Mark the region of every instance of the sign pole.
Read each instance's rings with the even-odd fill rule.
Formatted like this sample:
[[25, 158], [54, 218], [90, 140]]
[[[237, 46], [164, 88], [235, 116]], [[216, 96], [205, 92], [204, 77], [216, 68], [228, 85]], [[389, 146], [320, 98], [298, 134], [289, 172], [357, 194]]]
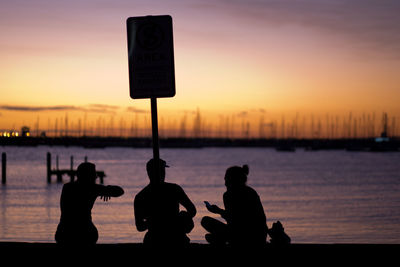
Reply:
[[159, 161], [160, 157], [159, 152], [159, 146], [158, 127], [157, 102], [157, 98], [153, 97], [151, 99], [151, 108], [152, 128], [152, 139], [153, 153], [153, 157], [155, 165], [154, 164], [156, 178], [160, 176], [160, 170]]
[[172, 17], [167, 15], [157, 16], [129, 17], [126, 22], [127, 27], [128, 47], [129, 78], [130, 84], [130, 97], [134, 99], [151, 98], [152, 135], [153, 157], [155, 164], [155, 171], [156, 176], [160, 176], [159, 163], [160, 156], [159, 149], [158, 122], [157, 113], [157, 98], [164, 97], [171, 97], [175, 96], [175, 78], [174, 61], [173, 38]]
[[153, 157], [156, 161], [158, 164], [158, 159], [160, 158], [159, 151], [159, 144], [158, 127], [157, 108], [157, 98], [153, 97], [151, 99], [151, 108], [152, 128], [152, 137], [153, 153]]

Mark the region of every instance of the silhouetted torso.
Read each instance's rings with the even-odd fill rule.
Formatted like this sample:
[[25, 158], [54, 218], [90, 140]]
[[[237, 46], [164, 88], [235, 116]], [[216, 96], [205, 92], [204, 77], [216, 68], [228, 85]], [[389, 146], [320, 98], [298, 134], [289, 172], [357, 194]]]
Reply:
[[204, 216], [201, 221], [201, 225], [209, 232], [205, 236], [206, 240], [211, 244], [220, 246], [228, 243], [234, 246], [243, 248], [256, 247], [261, 247], [265, 245], [268, 231], [264, 210], [259, 196], [255, 190], [246, 185], [249, 169], [248, 165], [243, 165], [242, 167], [236, 166], [229, 167], [226, 171], [224, 179], [227, 190], [223, 195], [224, 209], [222, 209], [216, 205], [212, 205], [205, 201], [207, 210], [215, 214], [219, 214], [222, 218], [226, 220], [226, 223], [222, 222], [215, 218], [208, 216]]
[[62, 244], [79, 245], [96, 244], [98, 237], [98, 232], [92, 221], [91, 211], [97, 197], [102, 196], [110, 197], [112, 196], [116, 197], [123, 194], [122, 188], [115, 186], [106, 186], [92, 183], [91, 184], [75, 182], [65, 183], [63, 187], [60, 200], [61, 215], [59, 225], [58, 225], [55, 237], [57, 243]]
[[80, 242], [88, 244], [95, 244], [98, 238], [98, 232], [92, 221], [91, 211], [97, 197], [101, 194], [104, 186], [96, 184], [84, 185], [77, 182], [72, 182], [64, 185], [63, 188], [60, 201], [61, 213], [60, 223], [59, 223], [56, 234], [56, 241], [59, 243], [73, 243]]
[[91, 215], [91, 211], [97, 197], [100, 196], [103, 190], [104, 186], [96, 184], [90, 185], [81, 185], [76, 182], [72, 182], [64, 185], [62, 193], [60, 205], [61, 205], [61, 222], [78, 224], [92, 220]]
[[112, 185], [105, 186], [94, 183], [97, 177], [95, 164], [88, 162], [82, 162], [77, 169], [77, 181], [64, 184], [60, 199], [61, 214], [55, 237], [56, 243], [64, 245], [91, 245], [96, 243], [98, 238], [98, 232], [92, 221], [91, 211], [97, 197], [100, 196], [107, 202], [111, 197], [118, 197], [124, 194], [124, 191], [121, 187]]
[[230, 243], [235, 244], [265, 244], [267, 233], [266, 218], [262, 204], [258, 195], [255, 190], [248, 186], [244, 186], [236, 189], [226, 191], [223, 196], [224, 204], [226, 213], [225, 218], [228, 224], [230, 235]]
[[[181, 187], [176, 184], [163, 182], [158, 184], [150, 184], [137, 194], [134, 201], [135, 219], [139, 231], [147, 229], [148, 231], [145, 237], [144, 243], [154, 244], [163, 243], [176, 244], [188, 242], [188, 240], [182, 227], [182, 224], [180, 218], [179, 205], [183, 203], [186, 207], [188, 201], [191, 203], [187, 196]], [[195, 214], [195, 209], [193, 205], [194, 212]]]

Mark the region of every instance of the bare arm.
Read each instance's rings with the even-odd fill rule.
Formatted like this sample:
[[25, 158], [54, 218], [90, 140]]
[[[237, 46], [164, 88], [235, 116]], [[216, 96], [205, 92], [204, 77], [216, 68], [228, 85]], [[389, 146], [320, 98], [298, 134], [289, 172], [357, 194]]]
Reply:
[[124, 194], [124, 190], [119, 186], [111, 185], [107, 185], [109, 186], [104, 186], [100, 187], [99, 194], [101, 198], [105, 201], [107, 201], [112, 197], [119, 197], [123, 195]]
[[183, 190], [184, 189], [180, 189], [182, 190], [181, 195], [180, 203], [186, 210], [191, 217], [194, 217], [196, 215], [197, 211], [194, 204], [192, 202]]
[[212, 205], [209, 207], [206, 206], [207, 210], [213, 213], [221, 215], [222, 218], [226, 218], [226, 212], [225, 210], [221, 208], [216, 205]]
[[140, 232], [144, 231], [148, 229], [148, 223], [144, 215], [143, 208], [140, 200], [136, 197], [134, 201], [134, 208], [135, 224], [138, 231]]
[[111, 197], [118, 197], [123, 195], [124, 194], [124, 190], [119, 186], [117, 186], [109, 185], [105, 187], [105, 195], [107, 195]]

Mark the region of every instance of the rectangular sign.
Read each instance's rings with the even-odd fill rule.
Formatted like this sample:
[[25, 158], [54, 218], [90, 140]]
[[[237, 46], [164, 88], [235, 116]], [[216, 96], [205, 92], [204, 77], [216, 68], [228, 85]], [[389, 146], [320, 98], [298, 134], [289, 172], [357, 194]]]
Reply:
[[172, 18], [168, 15], [160, 16], [128, 17], [127, 22], [128, 48], [129, 70], [130, 94], [131, 98], [135, 99], [146, 98], [173, 97], [175, 94], [175, 82], [174, 59], [173, 39]]

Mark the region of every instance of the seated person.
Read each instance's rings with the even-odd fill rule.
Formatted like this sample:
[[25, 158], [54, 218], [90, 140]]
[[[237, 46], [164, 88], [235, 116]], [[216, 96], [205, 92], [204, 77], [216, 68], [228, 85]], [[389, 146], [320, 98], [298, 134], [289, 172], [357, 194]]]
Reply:
[[[192, 218], [196, 215], [196, 208], [184, 191], [179, 185], [165, 182], [165, 168], [169, 167], [164, 160], [160, 159], [157, 161], [151, 158], [148, 162], [146, 167], [150, 183], [135, 196], [134, 203], [135, 224], [138, 231], [147, 231], [144, 238], [144, 245], [155, 246], [163, 245], [182, 246], [187, 245], [190, 241], [186, 234], [190, 232], [194, 226]], [[179, 211], [179, 205], [182, 205], [187, 211]]]

